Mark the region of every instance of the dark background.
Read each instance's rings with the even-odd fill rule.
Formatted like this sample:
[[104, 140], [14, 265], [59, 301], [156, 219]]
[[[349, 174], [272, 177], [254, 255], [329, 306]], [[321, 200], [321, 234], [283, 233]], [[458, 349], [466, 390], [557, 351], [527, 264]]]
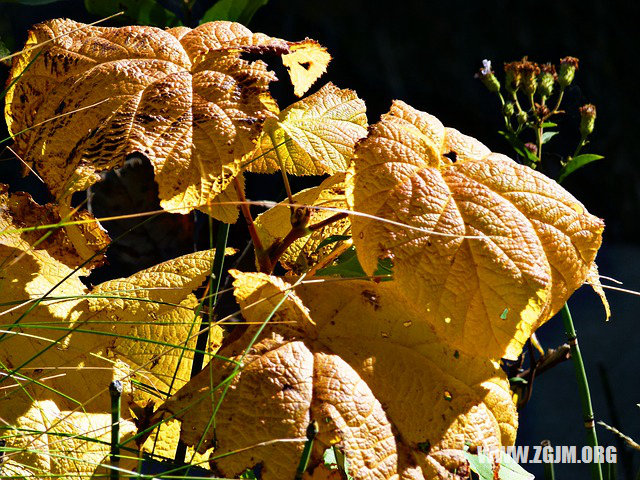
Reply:
[[[330, 80], [343, 88], [353, 88], [366, 103], [371, 124], [387, 111], [392, 99], [401, 99], [440, 118], [443, 123], [481, 140], [493, 150], [513, 156], [509, 146], [496, 132], [503, 127], [497, 101], [473, 76], [485, 58], [490, 60], [501, 78], [503, 62], [521, 59], [526, 54], [532, 61], [556, 63], [562, 56], [571, 55], [580, 58], [580, 67], [573, 85], [568, 89], [564, 106], [568, 114], [558, 118], [562, 135], [555, 138], [544, 148], [565, 155], [572, 152], [577, 141], [578, 107], [585, 103], [595, 103], [598, 115], [592, 141], [585, 151], [602, 154], [607, 158], [586, 167], [567, 179], [564, 186], [585, 204], [590, 212], [605, 219], [604, 247], [598, 261], [601, 273], [625, 281], [625, 287], [640, 291], [640, 256], [637, 239], [640, 232], [640, 170], [636, 151], [640, 115], [639, 102], [638, 33], [639, 7], [636, 2], [576, 1], [520, 1], [492, 0], [479, 2], [451, 0], [445, 2], [407, 1], [396, 2], [340, 0], [314, 1], [271, 0], [252, 20], [250, 29], [290, 40], [314, 38], [327, 47], [334, 58], [327, 73], [313, 89]], [[606, 325], [595, 296], [583, 288], [571, 302], [592, 386], [597, 417], [640, 439], [640, 395], [637, 352], [640, 346], [636, 317], [640, 299], [616, 292], [609, 294], [614, 316]], [[569, 361], [537, 380], [533, 397], [522, 413], [518, 444], [533, 445], [548, 437], [554, 444], [581, 445], [584, 439], [573, 368]], [[22, 46], [29, 25], [51, 17], [66, 16], [82, 21], [93, 21], [98, 18], [87, 14], [80, 2], [70, 0], [38, 7], [0, 4], [0, 36], [12, 51]], [[274, 197], [282, 190], [279, 184], [249, 179], [250, 196], [255, 199]], [[542, 327], [539, 335], [544, 347], [554, 347], [564, 340], [559, 320]], [[589, 474], [584, 466], [560, 465], [555, 467], [559, 478], [586, 478]], [[640, 463], [619, 455], [618, 478], [632, 478]], [[274, 90], [283, 106], [294, 100], [284, 74], [278, 72], [283, 80]], [[617, 445], [613, 436], [599, 427], [600, 443]], [[602, 370], [609, 379], [609, 398], [605, 393]], [[527, 469], [541, 476], [538, 466], [528, 464]]]

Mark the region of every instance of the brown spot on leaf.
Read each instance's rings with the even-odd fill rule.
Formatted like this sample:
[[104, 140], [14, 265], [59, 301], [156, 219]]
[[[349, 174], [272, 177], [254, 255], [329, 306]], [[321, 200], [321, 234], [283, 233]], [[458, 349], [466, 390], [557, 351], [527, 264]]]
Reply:
[[361, 294], [365, 301], [374, 307], [375, 310], [378, 310], [380, 307], [379, 299], [378, 295], [374, 292], [370, 290], [364, 290]]

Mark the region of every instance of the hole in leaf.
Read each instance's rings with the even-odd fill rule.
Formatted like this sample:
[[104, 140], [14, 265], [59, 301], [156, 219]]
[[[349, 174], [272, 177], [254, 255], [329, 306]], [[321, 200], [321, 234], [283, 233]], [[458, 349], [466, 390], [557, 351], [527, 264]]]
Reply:
[[447, 157], [452, 163], [456, 163], [457, 159], [457, 156], [456, 152], [452, 151], [449, 152], [444, 154], [443, 156]]

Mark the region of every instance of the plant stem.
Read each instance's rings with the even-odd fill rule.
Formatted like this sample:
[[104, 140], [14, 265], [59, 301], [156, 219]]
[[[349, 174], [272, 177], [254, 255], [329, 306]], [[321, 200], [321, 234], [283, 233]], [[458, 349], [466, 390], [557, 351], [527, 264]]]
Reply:
[[512, 93], [512, 98], [515, 105], [518, 113], [522, 112], [523, 111], [520, 104], [518, 99], [517, 94], [514, 90]]
[[[118, 380], [115, 380], [110, 383], [109, 388], [111, 399], [111, 435], [110, 456], [111, 466], [117, 467], [119, 465], [120, 445], [120, 431], [119, 433], [121, 410], [121, 397], [123, 389], [122, 383]], [[111, 467], [110, 472], [110, 476], [111, 480], [118, 480], [119, 476], [119, 471]]]
[[513, 132], [513, 129], [511, 125], [509, 117], [504, 113], [504, 108], [506, 103], [504, 98], [502, 94], [498, 91], [499, 92], [496, 92], [499, 99], [500, 100], [501, 110], [505, 124], [505, 128], [506, 127], [508, 131]]
[[[208, 291], [209, 303], [208, 314], [203, 317], [197, 338], [190, 376], [192, 378], [199, 373], [202, 369], [204, 358], [204, 353], [207, 349], [207, 346], [214, 307], [217, 303], [217, 297], [221, 282], [225, 253], [230, 225], [226, 223], [220, 222], [218, 228], [216, 242], [214, 259], [211, 272], [211, 282]], [[174, 459], [175, 464], [184, 464], [186, 457], [186, 451], [187, 447], [185, 443], [179, 440]], [[212, 219], [209, 216], [210, 232]], [[210, 238], [210, 248], [212, 245], [212, 238]]]
[[[279, 147], [276, 147], [275, 150], [276, 157], [277, 157], [287, 196], [290, 204], [294, 203], [293, 197], [287, 174], [285, 168], [284, 162], [279, 152]], [[270, 131], [269, 136], [273, 145], [276, 145], [276, 140], [274, 137], [272, 132]]]
[[233, 184], [240, 201], [240, 209], [245, 219], [254, 247], [257, 259], [260, 267], [260, 271], [268, 271], [269, 267], [268, 263], [268, 256], [267, 256], [257, 232], [243, 189], [237, 177], [233, 178]]
[[581, 150], [586, 144], [587, 143], [586, 138], [585, 136], [581, 136], [581, 139], [573, 154], [572, 158], [577, 156]]
[[536, 155], [538, 159], [539, 163], [540, 162], [542, 157], [541, 153], [542, 149], [542, 143], [543, 129], [541, 125], [541, 123], [536, 130], [536, 134], [537, 150]]
[[559, 93], [558, 98], [554, 107], [542, 120], [544, 121], [551, 117], [553, 115], [557, 113], [559, 113], [559, 108], [561, 104], [563, 97], [564, 93], [564, 89], [561, 89]]
[[[554, 465], [553, 461], [549, 462], [544, 462], [544, 479], [547, 480], [555, 480], [555, 476]], [[544, 440], [540, 443], [543, 448], [546, 447], [551, 446], [551, 444], [549, 440]]]
[[268, 269], [260, 271], [267, 273], [271, 273], [277, 261], [289, 247], [294, 242], [298, 239], [303, 237], [330, 224], [347, 217], [348, 213], [344, 212], [340, 212], [312, 225], [306, 226], [292, 226], [292, 228], [284, 238], [280, 241], [275, 243], [268, 249], [267, 254]]
[[314, 441], [318, 433], [319, 427], [316, 421], [312, 421], [307, 428], [307, 440], [304, 446], [301, 456], [294, 480], [302, 480], [304, 474], [307, 469], [310, 458]]
[[[583, 418], [587, 436], [587, 443], [592, 448], [595, 454], [595, 448], [598, 444], [597, 435], [594, 422], [594, 416], [589, 387], [583, 360], [579, 346], [576, 332], [568, 305], [565, 303], [561, 311], [564, 327], [571, 350], [571, 355], [574, 365], [582, 407]], [[590, 465], [592, 480], [603, 480], [601, 463], [594, 460]]]

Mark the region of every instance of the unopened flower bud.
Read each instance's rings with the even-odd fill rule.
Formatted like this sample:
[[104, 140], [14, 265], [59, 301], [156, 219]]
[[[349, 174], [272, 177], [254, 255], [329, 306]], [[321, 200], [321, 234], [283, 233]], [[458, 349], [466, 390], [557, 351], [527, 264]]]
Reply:
[[514, 114], [515, 110], [513, 102], [506, 102], [503, 107], [503, 114], [507, 117], [509, 118]]
[[482, 61], [483, 67], [475, 74], [475, 78], [479, 78], [486, 87], [490, 92], [499, 92], [501, 87], [500, 83], [491, 68], [491, 61], [486, 59]]
[[562, 88], [564, 88], [571, 84], [574, 78], [575, 73], [578, 69], [579, 65], [579, 60], [574, 57], [567, 56], [560, 60], [560, 67], [558, 77], [558, 82]]
[[555, 70], [555, 66], [549, 63], [541, 66], [541, 72], [538, 78], [538, 90], [541, 95], [545, 97], [549, 97], [552, 95], [555, 81], [557, 76]]
[[516, 115], [516, 119], [519, 125], [522, 125], [526, 123], [528, 119], [528, 115], [525, 111], [521, 111]]
[[537, 146], [533, 143], [529, 142], [524, 144], [525, 148], [531, 152], [532, 154], [537, 155]]
[[526, 57], [520, 62], [519, 69], [521, 73], [522, 78], [521, 83], [522, 89], [524, 90], [525, 94], [530, 96], [536, 93], [537, 85], [537, 77], [540, 72], [540, 68], [536, 63], [528, 61]]
[[520, 85], [521, 79], [521, 75], [519, 67], [519, 62], [512, 62], [510, 63], [505, 63], [504, 67], [505, 75], [505, 86], [508, 92], [515, 93], [518, 89]]
[[586, 137], [593, 132], [596, 116], [596, 109], [595, 105], [591, 104], [587, 104], [579, 108], [581, 118], [580, 125], [580, 132], [582, 137]]

